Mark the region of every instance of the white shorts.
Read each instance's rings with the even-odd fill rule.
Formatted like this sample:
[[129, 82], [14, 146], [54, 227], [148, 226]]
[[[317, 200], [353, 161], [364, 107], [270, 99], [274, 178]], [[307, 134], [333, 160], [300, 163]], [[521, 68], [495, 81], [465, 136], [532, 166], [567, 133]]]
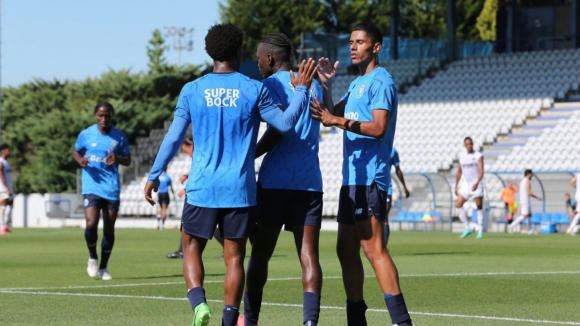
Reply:
[[484, 183], [480, 182], [476, 190], [474, 191], [472, 190], [472, 186], [469, 186], [466, 182], [462, 182], [458, 190], [458, 194], [460, 195], [467, 200], [472, 200], [476, 198], [480, 198], [484, 196], [483, 188], [483, 184]]
[[519, 209], [521, 213], [522, 216], [530, 216], [531, 214], [531, 204], [529, 203], [520, 203]]
[[0, 192], [0, 201], [2, 201], [10, 198], [10, 197], [7, 192]]

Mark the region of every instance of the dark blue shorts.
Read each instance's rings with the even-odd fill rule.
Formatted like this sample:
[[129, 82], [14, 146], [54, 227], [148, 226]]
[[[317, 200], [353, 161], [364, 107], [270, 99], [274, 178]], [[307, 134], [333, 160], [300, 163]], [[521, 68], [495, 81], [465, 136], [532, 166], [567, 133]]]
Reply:
[[163, 204], [169, 205], [170, 201], [169, 193], [158, 193], [158, 201], [160, 205]]
[[380, 190], [374, 182], [371, 186], [342, 186], [340, 192], [337, 222], [345, 224], [355, 224], [355, 222], [369, 219], [372, 216], [381, 221], [386, 221], [386, 192]]
[[301, 226], [313, 226], [319, 228], [321, 227], [322, 211], [323, 206], [322, 193], [310, 191], [279, 189], [265, 189], [258, 185], [258, 192], [257, 219], [258, 223], [274, 225], [285, 225], [285, 230], [291, 230], [292, 227]]
[[110, 211], [114, 212], [118, 212], [120, 204], [120, 200], [110, 200], [91, 194], [83, 194], [83, 205], [85, 209], [89, 207], [97, 207], [100, 209], [106, 208]]
[[220, 235], [226, 239], [240, 239], [249, 237], [253, 233], [255, 226], [255, 206], [236, 208], [207, 208], [190, 205], [185, 200], [181, 222], [182, 227], [186, 234], [206, 239], [212, 239], [216, 226], [219, 226]]

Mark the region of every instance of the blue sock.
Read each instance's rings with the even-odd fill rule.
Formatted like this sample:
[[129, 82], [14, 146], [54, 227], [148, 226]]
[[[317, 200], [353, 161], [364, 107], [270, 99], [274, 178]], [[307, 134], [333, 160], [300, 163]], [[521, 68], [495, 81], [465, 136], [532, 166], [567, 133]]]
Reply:
[[114, 245], [115, 239], [114, 231], [110, 233], [104, 233], [103, 236], [101, 243], [101, 259], [99, 269], [103, 269], [107, 267], [108, 261], [112, 251]]
[[365, 314], [367, 309], [367, 305], [366, 305], [364, 300], [356, 302], [351, 301], [347, 299], [346, 303], [347, 303], [346, 307], [347, 313], [347, 326], [366, 326], [367, 324]]
[[390, 224], [386, 223], [384, 227], [384, 232], [385, 246], [388, 245], [388, 242], [390, 234]]
[[206, 303], [205, 292], [205, 290], [201, 287], [196, 287], [191, 289], [190, 289], [187, 294], [192, 309], [196, 309], [194, 308], [201, 303]]
[[320, 302], [321, 296], [318, 294], [310, 292], [303, 292], [303, 322], [305, 326], [317, 326], [318, 321], [320, 312]]
[[222, 326], [235, 326], [237, 325], [237, 321], [239, 314], [239, 307], [229, 305], [225, 305], [223, 310], [222, 319]]
[[93, 259], [98, 259], [96, 248], [98, 238], [97, 229], [92, 230], [87, 228], [85, 230], [85, 238], [89, 252], [90, 258]]
[[246, 325], [257, 325], [258, 320], [261, 307], [262, 297], [262, 293], [253, 293], [251, 294], [247, 291], [245, 291], [244, 296], [244, 316]]
[[385, 302], [390, 315], [392, 320], [392, 324], [396, 324], [400, 326], [412, 326], [411, 318], [408, 312], [402, 293], [396, 295], [386, 294], [384, 296]]

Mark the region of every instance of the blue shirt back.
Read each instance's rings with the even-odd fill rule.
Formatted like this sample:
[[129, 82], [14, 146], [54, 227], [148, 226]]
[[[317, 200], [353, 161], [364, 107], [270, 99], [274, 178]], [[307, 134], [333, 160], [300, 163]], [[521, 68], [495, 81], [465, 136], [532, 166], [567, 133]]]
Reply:
[[[392, 167], [390, 166], [399, 167], [400, 162], [398, 153], [394, 147], [393, 146], [390, 157], [390, 162], [389, 169]], [[390, 177], [389, 179], [388, 194], [391, 195], [392, 195], [392, 181]]]
[[191, 121], [194, 146], [191, 170], [186, 186], [188, 204], [210, 208], [227, 208], [246, 207], [256, 205], [256, 183], [254, 163], [257, 136], [261, 119], [260, 114], [278, 108], [272, 99], [267, 88], [260, 82], [251, 79], [239, 73], [211, 73], [183, 86], [176, 108], [175, 115]]
[[128, 141], [124, 133], [112, 126], [108, 134], [104, 134], [99, 131], [97, 123], [80, 132], [75, 145], [75, 149], [79, 152], [84, 152], [83, 156], [88, 157], [88, 165], [83, 169], [82, 176], [82, 194], [92, 194], [108, 200], [120, 200], [120, 184], [118, 170], [118, 164], [106, 165], [105, 160], [110, 151], [117, 155], [126, 156], [130, 154]]
[[348, 131], [344, 131], [343, 150], [344, 159], [343, 164], [343, 185], [370, 185], [375, 181], [382, 191], [387, 191], [390, 180], [390, 157], [395, 133], [398, 101], [395, 82], [390, 74], [382, 67], [378, 67], [366, 75], [357, 77], [350, 85], [347, 93], [343, 96], [342, 101], [346, 103], [344, 117], [356, 121], [372, 121], [372, 110], [389, 110], [389, 116], [386, 134], [382, 139], [361, 135]]
[[170, 176], [165, 173], [162, 173], [159, 177], [159, 183], [158, 192], [161, 193], [168, 193], [169, 189], [169, 188], [172, 184], [172, 180], [171, 180]]
[[[270, 189], [284, 189], [322, 192], [322, 178], [318, 159], [320, 123], [310, 116], [310, 110], [304, 110], [294, 129], [285, 134], [281, 141], [271, 151], [267, 153], [261, 165], [259, 173], [259, 180], [263, 188]], [[289, 105], [294, 95], [294, 88], [291, 83], [289, 71], [280, 71], [262, 81], [274, 99], [286, 109]], [[313, 81], [309, 94], [309, 101], [316, 97], [322, 101], [322, 88], [318, 82]]]

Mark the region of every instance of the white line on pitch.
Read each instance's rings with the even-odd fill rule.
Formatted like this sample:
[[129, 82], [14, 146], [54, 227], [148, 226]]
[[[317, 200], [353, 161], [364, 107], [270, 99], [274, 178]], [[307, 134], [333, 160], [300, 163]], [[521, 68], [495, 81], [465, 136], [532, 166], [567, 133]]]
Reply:
[[[137, 299], [169, 300], [170, 301], [187, 301], [187, 298], [183, 298], [156, 296], [144, 296], [130, 295], [108, 294], [84, 293], [50, 292], [38, 292], [18, 291], [0, 290], [0, 293], [13, 294], [44, 295], [69, 296], [92, 297], [120, 298]], [[559, 321], [530, 319], [526, 319], [506, 317], [471, 315], [457, 314], [422, 312], [415, 312], [411, 311], [410, 314], [419, 315], [443, 317], [473, 319], [481, 319], [503, 321], [507, 321], [533, 323], [540, 323], [556, 325], [580, 325], [580, 322]], [[302, 304], [273, 303], [263, 302], [262, 306], [277, 306], [284, 307], [303, 308]], [[334, 306], [321, 306], [321, 309], [334, 310], [344, 310], [344, 307]], [[387, 309], [369, 309], [366, 311], [373, 312], [386, 313]], [[222, 303], [224, 301], [222, 300], [209, 299], [208, 302]]]
[[[432, 274], [402, 274], [398, 276], [402, 278], [410, 277], [412, 278], [421, 277], [459, 277], [482, 276], [500, 276], [523, 275], [550, 275], [573, 274], [580, 274], [580, 271], [541, 271], [537, 272], [490, 272], [468, 273], [454, 273]], [[98, 285], [75, 286], [53, 287], [32, 287], [10, 288], [0, 288], [0, 291], [17, 290], [56, 290], [79, 289], [104, 288], [126, 287], [141, 286], [176, 285], [184, 284], [184, 280], [180, 282], [167, 282], [145, 283], [108, 284]], [[267, 280], [270, 281], [291, 281], [300, 280], [303, 278], [297, 277], [290, 277], [286, 278], [273, 278]], [[205, 280], [204, 284], [217, 283], [222, 284], [224, 280]], [[324, 276], [324, 279], [340, 279], [342, 276]], [[366, 278], [374, 278], [376, 275], [365, 275]]]

